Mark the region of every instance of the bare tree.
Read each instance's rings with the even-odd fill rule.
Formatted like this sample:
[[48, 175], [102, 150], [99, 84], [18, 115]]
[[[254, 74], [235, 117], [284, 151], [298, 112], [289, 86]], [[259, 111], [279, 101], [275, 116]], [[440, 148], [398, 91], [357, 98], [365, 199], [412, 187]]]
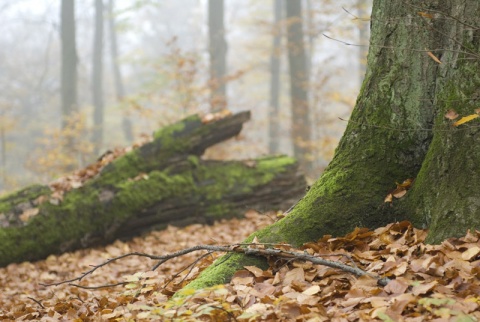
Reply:
[[280, 73], [281, 59], [280, 50], [282, 29], [280, 25], [282, 18], [282, 14], [283, 0], [273, 0], [274, 21], [273, 28], [273, 41], [270, 59], [270, 93], [269, 116], [269, 153], [276, 154], [280, 152], [279, 145], [279, 121], [280, 107], [279, 103], [280, 91]]
[[[115, 22], [114, 9], [114, 0], [109, 0], [108, 5], [108, 19], [107, 19], [110, 38], [110, 50], [112, 67], [115, 89], [117, 101], [121, 102], [126, 94], [120, 67], [119, 63], [119, 59], [117, 37]], [[132, 123], [128, 115], [124, 114], [122, 122], [122, 127], [124, 132], [125, 138], [128, 142], [132, 142], [133, 138]]]
[[227, 68], [226, 64], [227, 44], [225, 39], [224, 16], [224, 0], [208, 0], [208, 16], [209, 38], [210, 70], [211, 108], [212, 112], [218, 111], [226, 108], [227, 103], [226, 96], [226, 88], [225, 77]]
[[98, 154], [99, 150], [103, 143], [104, 112], [103, 87], [103, 11], [104, 9], [103, 0], [94, 0], [95, 12], [95, 33], [94, 37], [93, 50], [92, 88], [93, 103], [94, 107], [93, 120], [94, 126], [93, 133], [94, 153]]
[[311, 137], [310, 130], [310, 117], [308, 99], [308, 76], [306, 60], [306, 55], [304, 43], [304, 35], [302, 25], [302, 0], [288, 0], [286, 3], [286, 15], [288, 22], [287, 32], [288, 54], [290, 81], [291, 111], [292, 111], [292, 127], [291, 136], [293, 141], [294, 153], [295, 157], [299, 160], [300, 165], [303, 170], [308, 172], [312, 166], [309, 160], [309, 148]]
[[63, 116], [62, 123], [64, 129], [67, 125], [68, 117], [77, 110], [77, 63], [76, 42], [75, 19], [75, 0], [62, 0], [61, 5], [61, 45], [62, 55], [61, 78], [61, 93], [62, 115]]

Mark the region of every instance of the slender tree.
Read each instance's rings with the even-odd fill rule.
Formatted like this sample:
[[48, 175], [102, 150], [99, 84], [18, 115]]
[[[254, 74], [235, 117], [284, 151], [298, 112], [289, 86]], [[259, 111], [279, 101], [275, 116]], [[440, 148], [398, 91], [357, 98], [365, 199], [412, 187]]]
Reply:
[[279, 122], [280, 108], [279, 100], [280, 96], [280, 78], [281, 52], [281, 37], [282, 29], [280, 24], [282, 19], [283, 0], [273, 0], [274, 23], [273, 24], [273, 40], [270, 58], [270, 93], [269, 116], [269, 150], [271, 154], [276, 154], [280, 153], [279, 142], [280, 126]]
[[94, 111], [93, 116], [94, 126], [93, 133], [94, 153], [98, 154], [99, 150], [103, 143], [104, 113], [103, 86], [103, 27], [104, 23], [103, 14], [104, 9], [103, 0], [94, 0], [95, 12], [95, 31], [93, 47], [92, 76], [92, 91]]
[[[460, 237], [470, 229], [480, 229], [480, 204], [478, 197], [480, 186], [480, 152], [477, 147], [480, 140], [480, 129], [478, 119], [459, 125], [451, 122], [455, 113], [474, 116], [480, 100], [480, 2], [475, 0], [427, 0], [420, 3], [400, 0], [374, 0], [372, 15], [372, 28], [365, 80], [345, 132], [328, 167], [306, 194], [283, 219], [266, 228], [253, 233], [245, 242], [249, 242], [255, 237], [262, 242], [286, 242], [296, 245], [317, 240], [325, 235], [342, 235], [358, 227], [375, 228], [395, 221], [410, 220], [419, 228], [429, 227], [427, 242], [438, 243], [449, 237]], [[188, 287], [202, 287], [226, 282], [236, 270], [248, 265], [264, 266], [266, 261], [242, 255], [235, 255], [219, 260]], [[389, 203], [384, 200], [396, 186], [395, 182], [403, 182], [415, 178], [412, 188], [401, 198]]]
[[[117, 101], [121, 102], [125, 96], [125, 88], [123, 83], [123, 79], [119, 63], [119, 59], [117, 37], [116, 26], [114, 12], [114, 0], [109, 0], [108, 5], [108, 26], [110, 38], [110, 51], [112, 67], [115, 89]], [[132, 123], [130, 119], [127, 114], [124, 114], [122, 122], [122, 126], [125, 138], [128, 142], [133, 142], [133, 136]]]
[[287, 32], [288, 54], [290, 82], [290, 90], [292, 121], [292, 126], [291, 135], [293, 143], [295, 157], [299, 160], [300, 165], [303, 170], [308, 172], [311, 166], [309, 145], [311, 144], [310, 117], [308, 98], [308, 75], [304, 42], [304, 35], [302, 25], [302, 0], [288, 0], [286, 3], [286, 17], [288, 21]]
[[227, 43], [225, 39], [224, 16], [224, 0], [208, 0], [208, 18], [209, 40], [210, 68], [210, 85], [211, 95], [210, 102], [212, 111], [215, 112], [226, 108], [227, 103], [226, 94], [226, 86], [225, 79], [227, 68], [226, 62], [227, 50]]
[[61, 0], [61, 15], [60, 19], [61, 23], [61, 55], [62, 59], [61, 72], [61, 88], [62, 122], [62, 127], [66, 128], [68, 119], [77, 109], [77, 63], [76, 42], [75, 19], [75, 0]]

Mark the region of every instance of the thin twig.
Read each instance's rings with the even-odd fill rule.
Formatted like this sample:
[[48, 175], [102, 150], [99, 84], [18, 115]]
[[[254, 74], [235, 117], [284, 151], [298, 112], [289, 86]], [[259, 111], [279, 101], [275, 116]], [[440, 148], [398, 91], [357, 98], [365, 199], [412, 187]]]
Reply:
[[347, 46], [360, 47], [372, 47], [384, 49], [401, 50], [403, 50], [415, 52], [420, 52], [424, 53], [441, 51], [448, 52], [452, 52], [459, 53], [472, 56], [476, 58], [476, 59], [480, 59], [480, 55], [473, 53], [458, 50], [442, 48], [432, 49], [417, 49], [409, 48], [405, 47], [403, 48], [392, 46], [385, 46], [370, 44], [366, 45], [350, 43], [339, 39], [334, 38], [323, 33], [322, 34], [323, 36], [329, 39], [343, 44]]
[[26, 298], [30, 299], [36, 303], [43, 309], [45, 309], [45, 308], [41, 303], [41, 302], [32, 297], [28, 297]]
[[189, 271], [181, 281], [180, 283], [182, 283], [187, 277], [193, 269], [198, 262], [202, 259], [212, 254], [213, 252], [211, 251], [205, 254], [204, 254], [198, 258], [193, 262], [189, 264], [183, 268], [178, 272], [173, 275], [163, 287], [163, 289], [166, 289], [168, 285], [184, 271], [189, 268], [190, 268]]
[[78, 284], [71, 283], [68, 285], [84, 289], [88, 289], [93, 290], [107, 288], [119, 286], [122, 286], [128, 284], [128, 282], [118, 282], [120, 283], [102, 285], [96, 286], [85, 286]]
[[474, 125], [466, 126], [461, 128], [455, 127], [453, 127], [449, 129], [442, 129], [431, 127], [433, 128], [397, 128], [379, 125], [373, 124], [369, 124], [364, 122], [360, 122], [349, 119], [349, 120], [338, 117], [341, 121], [352, 123], [363, 126], [374, 128], [387, 130], [401, 132], [413, 132], [417, 131], [432, 132], [452, 132], [453, 130], [460, 131], [465, 131], [471, 129], [475, 129], [480, 128], [480, 125]]
[[[108, 260], [101, 264], [95, 265], [92, 269], [73, 279], [55, 283], [47, 284], [40, 284], [44, 286], [54, 286], [79, 281], [99, 268], [109, 264], [117, 260], [131, 256], [139, 256], [162, 261], [162, 263], [170, 259], [182, 256], [183, 255], [197, 251], [204, 250], [211, 252], [238, 253], [242, 253], [247, 255], [251, 255], [264, 257], [268, 257], [272, 256], [280, 259], [293, 260], [299, 260], [308, 261], [317, 264], [339, 269], [353, 274], [357, 276], [362, 276], [367, 275], [376, 279], [378, 284], [384, 286], [389, 282], [389, 279], [379, 277], [358, 268], [347, 265], [339, 262], [322, 259], [312, 255], [273, 248], [261, 249], [250, 247], [245, 247], [238, 244], [234, 244], [232, 245], [217, 246], [211, 245], [199, 245], [181, 250], [176, 252], [164, 255], [158, 256], [135, 252], [122, 255]], [[258, 246], [263, 244], [259, 243], [253, 245]]]

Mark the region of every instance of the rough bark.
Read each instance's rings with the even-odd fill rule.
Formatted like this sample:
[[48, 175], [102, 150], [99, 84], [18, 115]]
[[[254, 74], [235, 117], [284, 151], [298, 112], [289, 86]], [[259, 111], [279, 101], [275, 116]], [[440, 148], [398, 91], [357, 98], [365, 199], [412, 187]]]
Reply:
[[368, 14], [366, 9], [370, 3], [363, 0], [357, 0], [356, 3], [357, 14], [359, 19], [357, 22], [358, 26], [359, 38], [358, 56], [359, 72], [359, 78], [360, 84], [362, 83], [366, 72], [366, 61], [368, 50], [369, 28], [369, 22], [364, 19], [368, 19]]
[[4, 266], [12, 262], [41, 259], [49, 255], [110, 242], [117, 238], [128, 238], [149, 230], [163, 228], [170, 224], [183, 225], [196, 222], [210, 223], [218, 219], [242, 215], [248, 207], [264, 209], [263, 205], [269, 205], [272, 209], [285, 207], [301, 194], [305, 187], [305, 181], [298, 171], [295, 161], [287, 156], [244, 161], [202, 161], [200, 156], [207, 147], [238, 134], [244, 122], [249, 119], [249, 112], [244, 112], [212, 123], [204, 124], [195, 116], [165, 128], [156, 133], [153, 141], [117, 159], [108, 165], [94, 178], [88, 181], [82, 187], [68, 191], [58, 205], [48, 201], [51, 193], [49, 187], [36, 185], [3, 197], [0, 202], [0, 265]]
[[276, 154], [280, 152], [280, 124], [279, 120], [280, 116], [280, 107], [279, 103], [280, 93], [280, 72], [281, 54], [280, 50], [282, 29], [280, 23], [282, 19], [282, 14], [283, 0], [274, 0], [273, 3], [274, 19], [273, 28], [273, 40], [270, 59], [270, 93], [269, 116], [269, 150], [271, 154]]
[[291, 134], [293, 145], [294, 155], [299, 161], [300, 167], [307, 172], [311, 169], [311, 152], [309, 148], [311, 143], [310, 122], [310, 116], [308, 100], [308, 76], [304, 38], [302, 19], [302, 0], [289, 0], [285, 2], [286, 6], [286, 17], [288, 21], [287, 32], [288, 56], [290, 80], [290, 93], [292, 117], [292, 127]]
[[104, 12], [103, 0], [94, 0], [95, 10], [95, 18], [94, 23], [95, 27], [95, 31], [93, 47], [92, 72], [92, 91], [94, 112], [93, 115], [93, 135], [94, 153], [98, 154], [103, 142], [104, 114], [103, 85], [103, 24], [103, 10]]
[[[295, 245], [315, 240], [325, 235], [343, 235], [357, 226], [373, 228], [403, 219], [410, 219], [418, 226], [430, 227], [428, 241], [438, 242], [447, 237], [463, 235], [468, 228], [480, 228], [480, 204], [478, 200], [480, 154], [475, 148], [480, 140], [479, 125], [455, 128], [443, 117], [449, 108], [453, 108], [463, 115], [472, 114], [480, 99], [479, 53], [480, 43], [480, 4], [476, 1], [425, 1], [420, 5], [399, 0], [386, 1], [375, 0], [373, 5], [371, 37], [366, 76], [353, 113], [333, 159], [323, 174], [288, 216], [276, 223], [251, 235], [247, 242], [255, 236], [262, 242], [288, 242]], [[266, 265], [263, 260], [237, 255], [218, 261], [187, 287], [199, 288], [227, 281], [233, 272], [245, 265]], [[413, 189], [403, 198], [390, 205], [383, 202], [387, 193], [395, 188], [395, 182], [417, 177]], [[428, 52], [441, 59], [441, 65], [431, 58]]]
[[61, 24], [60, 28], [61, 36], [61, 57], [62, 61], [61, 70], [61, 94], [62, 114], [63, 118], [62, 123], [62, 127], [65, 128], [68, 123], [68, 117], [77, 110], [77, 63], [75, 21], [75, 0], [61, 0]]
[[210, 69], [210, 86], [211, 94], [210, 103], [212, 112], [218, 112], [227, 107], [225, 76], [227, 72], [227, 65], [226, 61], [227, 51], [227, 43], [225, 39], [224, 14], [224, 0], [208, 0], [208, 17], [209, 39]]
[[464, 235], [467, 229], [480, 230], [480, 200], [478, 196], [480, 189], [480, 153], [478, 146], [480, 139], [480, 130], [477, 120], [455, 127], [444, 116], [448, 110], [453, 109], [462, 116], [474, 114], [479, 107], [480, 93], [480, 1], [442, 1], [438, 8], [433, 6], [425, 8], [421, 7], [421, 12], [425, 10], [436, 17], [431, 23], [431, 37], [443, 40], [443, 49], [434, 52], [443, 62], [438, 68], [435, 91], [424, 96], [435, 104], [436, 113], [433, 129], [433, 139], [414, 186], [405, 199], [402, 209], [416, 226], [430, 228], [427, 242], [438, 243], [449, 237], [459, 237]]

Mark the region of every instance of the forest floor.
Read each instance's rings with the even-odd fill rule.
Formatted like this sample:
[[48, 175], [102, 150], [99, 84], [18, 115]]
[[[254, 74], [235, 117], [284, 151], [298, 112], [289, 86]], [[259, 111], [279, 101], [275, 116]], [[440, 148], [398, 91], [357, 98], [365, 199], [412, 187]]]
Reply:
[[[56, 286], [43, 286], [74, 278], [111, 258], [132, 252], [138, 252], [161, 255], [201, 244], [223, 245], [241, 242], [251, 233], [271, 223], [275, 218], [275, 214], [259, 214], [250, 210], [245, 218], [219, 222], [211, 226], [193, 225], [182, 228], [172, 227], [124, 242], [117, 241], [110, 245], [49, 257], [45, 260], [31, 263], [12, 264], [0, 270], [0, 320], [75, 321], [330, 321], [480, 321], [480, 232], [468, 233], [464, 238], [447, 240], [440, 245], [426, 245], [422, 243], [427, 232], [414, 228], [407, 222], [392, 224], [374, 231], [358, 229], [342, 238], [324, 237], [316, 243], [309, 243], [298, 251], [350, 265], [391, 280], [386, 286], [379, 286], [376, 279], [368, 276], [358, 277], [342, 270], [295, 260], [286, 261], [270, 258], [271, 267], [265, 271], [255, 267], [248, 267], [236, 273], [231, 283], [202, 290], [184, 292], [182, 297], [171, 299], [172, 295], [221, 254], [200, 258], [201, 251], [172, 259], [151, 271], [156, 262], [147, 258], [134, 256], [124, 258], [104, 266], [82, 279], [78, 287], [67, 283]], [[96, 287], [119, 283], [120, 285], [102, 288]], [[195, 267], [182, 270], [191, 263], [195, 263]], [[284, 250], [295, 250], [284, 245]]]

